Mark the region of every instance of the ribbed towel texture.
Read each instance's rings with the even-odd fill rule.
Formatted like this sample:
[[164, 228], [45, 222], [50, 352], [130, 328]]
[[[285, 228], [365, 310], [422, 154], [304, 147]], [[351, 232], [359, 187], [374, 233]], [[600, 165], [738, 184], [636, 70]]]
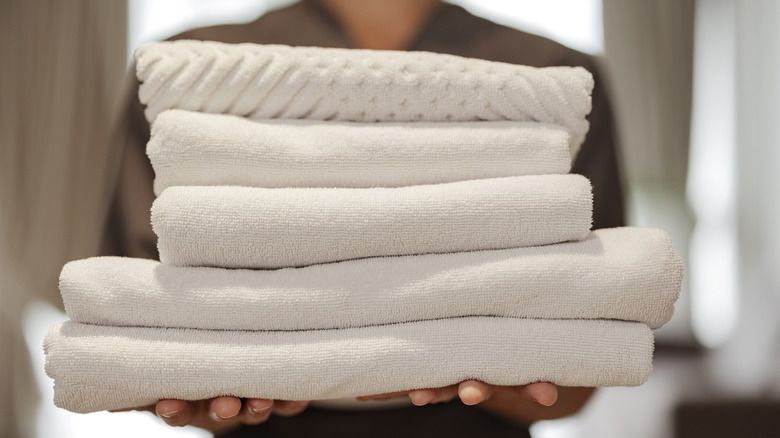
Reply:
[[647, 228], [618, 228], [596, 231], [582, 241], [537, 247], [414, 256], [369, 258], [293, 269], [263, 270], [234, 270], [196, 267], [180, 268], [149, 260], [114, 257], [101, 257], [69, 262], [60, 275], [60, 289], [68, 315], [73, 321], [95, 325], [165, 327], [230, 330], [298, 330], [343, 328], [479, 315], [542, 319], [616, 319], [641, 322], [656, 329], [671, 317], [682, 279], [680, 260], [664, 231]]
[[502, 178], [396, 188], [349, 189], [335, 188], [316, 189], [177, 186], [165, 190], [152, 206], [152, 226], [157, 235], [161, 262], [177, 266], [210, 266], [232, 268], [277, 268], [307, 265], [366, 257], [451, 252], [541, 245], [586, 238], [590, 230], [592, 201], [590, 182], [582, 176], [570, 174]]
[[152, 43], [138, 48], [135, 53], [137, 78], [142, 82], [139, 92], [140, 102], [146, 105], [146, 117], [152, 122], [162, 110], [174, 108], [211, 113], [225, 113], [254, 118], [273, 118], [360, 121], [462, 121], [495, 120], [535, 121], [561, 125], [571, 130], [575, 145], [581, 144], [588, 129], [587, 115], [591, 109], [592, 74], [580, 67], [560, 67], [538, 68], [424, 52], [379, 51], [329, 48], [293, 47], [277, 45], [236, 44], [180, 40], [171, 42]]
[[444, 122], [386, 123], [327, 122], [312, 120], [251, 120], [235, 116], [174, 110], [168, 110], [160, 114], [154, 121], [147, 151], [155, 171], [155, 191], [158, 196], [167, 187], [181, 185], [266, 187], [394, 187], [512, 176], [568, 173], [571, 165], [570, 134], [564, 127], [543, 123], [502, 121], [449, 123]]
[[109, 256], [72, 262], [63, 267], [59, 285], [70, 321], [52, 328], [44, 341], [47, 374], [55, 380], [55, 405], [77, 412], [138, 407], [166, 398], [196, 400], [225, 395], [291, 400], [322, 400], [446, 386], [472, 378], [500, 386], [546, 381], [565, 386], [641, 385], [647, 378], [652, 365], [653, 329], [669, 320], [682, 282], [682, 265], [665, 232], [641, 227], [591, 231], [592, 201], [590, 181], [567, 173], [587, 130], [593, 77], [582, 68], [534, 68], [436, 54], [180, 41], [146, 45], [136, 51], [139, 97], [153, 126], [147, 150], [156, 174], [152, 221], [162, 262]]
[[69, 322], [53, 327], [44, 341], [47, 374], [55, 379], [55, 404], [75, 412], [87, 412], [149, 405], [162, 398], [196, 400], [225, 395], [291, 400], [328, 399], [399, 391], [422, 387], [439, 387], [469, 379], [476, 379], [499, 385], [515, 385], [546, 380], [563, 386], [596, 386], [639, 385], [646, 380], [651, 369], [653, 340], [652, 331], [644, 324], [618, 321], [546, 320], [507, 318], [474, 317], [436, 320], [350, 329], [258, 332], [152, 328], [123, 328], [87, 325]]

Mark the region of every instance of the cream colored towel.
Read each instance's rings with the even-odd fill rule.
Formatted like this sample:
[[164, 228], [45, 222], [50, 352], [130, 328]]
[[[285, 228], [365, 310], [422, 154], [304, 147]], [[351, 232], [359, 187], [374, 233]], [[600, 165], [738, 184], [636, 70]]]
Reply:
[[680, 290], [683, 267], [665, 231], [646, 228], [620, 228], [595, 231], [583, 241], [537, 247], [415, 256], [371, 258], [298, 268], [267, 271], [172, 267], [152, 260], [111, 257], [101, 257], [69, 262], [60, 275], [60, 289], [68, 316], [72, 321], [101, 325], [243, 330], [291, 330], [341, 328], [475, 315], [559, 319], [618, 319], [642, 322], [655, 329], [670, 319]]
[[531, 122], [469, 122], [365, 123], [301, 120], [252, 120], [230, 115], [209, 114], [177, 110], [166, 110], [155, 119], [147, 152], [155, 170], [155, 192], [159, 195], [166, 187], [180, 185], [232, 185], [273, 188], [280, 187], [393, 187], [520, 175], [569, 173], [571, 164], [570, 133], [560, 126]]
[[475, 379], [498, 385], [517, 385], [545, 381], [566, 386], [595, 386], [640, 385], [647, 379], [652, 365], [653, 333], [645, 324], [615, 321], [550, 320], [474, 317], [338, 330], [271, 332], [216, 331], [148, 328], [122, 328], [87, 325], [70, 322], [52, 327], [44, 342], [47, 374], [54, 379], [54, 401], [57, 406], [76, 412], [89, 412], [149, 405], [163, 398], [194, 400], [224, 395], [290, 400], [330, 399], [450, 385], [468, 379]]
[[247, 44], [231, 44], [182, 40], [144, 45], [135, 51], [137, 78], [142, 82], [139, 92], [140, 101], [147, 106], [146, 117], [151, 122], [162, 110], [174, 108], [213, 113], [226, 113], [255, 118], [296, 118], [322, 120], [373, 121], [410, 121], [531, 120], [561, 125], [571, 130], [575, 145], [580, 145], [588, 129], [587, 115], [591, 109], [592, 75], [583, 68], [561, 67], [538, 68], [424, 52], [382, 51]]
[[152, 207], [152, 226], [157, 235], [161, 262], [175, 266], [206, 266], [236, 268], [276, 268], [300, 266], [366, 257], [436, 253], [542, 245], [586, 238], [590, 230], [592, 204], [590, 182], [582, 176], [570, 174], [500, 178], [397, 188], [348, 189], [340, 188], [282, 188], [272, 189], [237, 187], [169, 187], [157, 198]]

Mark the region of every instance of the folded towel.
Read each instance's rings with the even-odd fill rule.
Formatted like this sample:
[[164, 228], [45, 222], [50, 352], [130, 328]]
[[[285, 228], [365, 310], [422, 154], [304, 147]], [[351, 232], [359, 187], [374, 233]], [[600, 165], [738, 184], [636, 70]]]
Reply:
[[44, 341], [47, 374], [54, 379], [54, 401], [57, 406], [76, 412], [87, 412], [149, 405], [163, 398], [194, 400], [224, 395], [290, 400], [310, 400], [349, 397], [448, 385], [472, 378], [498, 385], [517, 385], [544, 380], [566, 386], [614, 386], [643, 384], [652, 368], [653, 333], [645, 324], [617, 321], [591, 320], [540, 320], [505, 318], [471, 317], [339, 330], [254, 332], [93, 326], [69, 322], [52, 327]]
[[324, 120], [385, 121], [531, 120], [562, 125], [571, 131], [576, 144], [581, 144], [589, 125], [585, 118], [591, 109], [592, 75], [583, 68], [561, 67], [538, 68], [424, 52], [383, 51], [248, 44], [230, 44], [182, 40], [144, 45], [135, 51], [137, 78], [142, 82], [139, 92], [140, 101], [147, 105], [146, 116], [150, 122], [163, 110], [173, 108], [213, 113], [227, 113], [255, 118], [298, 118]]
[[258, 187], [392, 187], [450, 182], [474, 179], [539, 174], [564, 174], [569, 172], [571, 163], [569, 131], [559, 126], [532, 122], [469, 122], [367, 123], [297, 120], [251, 120], [229, 115], [206, 114], [179, 110], [166, 110], [155, 119], [147, 152], [155, 170], [155, 192], [159, 195], [166, 187], [180, 185], [232, 185]]
[[207, 266], [233, 268], [275, 268], [301, 266], [366, 257], [451, 252], [541, 245], [585, 238], [590, 231], [592, 202], [589, 180], [581, 176], [570, 174], [498, 178], [396, 188], [279, 188], [273, 189], [226, 186], [209, 187], [197, 186], [167, 188], [152, 206], [152, 226], [157, 235], [161, 262], [177, 266]]
[[241, 330], [297, 330], [342, 328], [475, 315], [556, 319], [616, 319], [642, 322], [655, 329], [670, 319], [679, 294], [683, 267], [665, 231], [646, 228], [620, 228], [595, 231], [583, 241], [537, 247], [414, 256], [371, 258], [297, 268], [263, 271], [168, 266], [152, 260], [111, 257], [98, 257], [67, 263], [60, 274], [60, 289], [67, 314], [72, 321], [99, 325]]

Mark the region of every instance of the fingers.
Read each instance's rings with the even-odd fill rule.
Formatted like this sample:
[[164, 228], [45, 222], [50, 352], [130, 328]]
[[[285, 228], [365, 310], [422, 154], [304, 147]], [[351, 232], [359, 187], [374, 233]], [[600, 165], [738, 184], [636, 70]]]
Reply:
[[492, 386], [480, 381], [473, 380], [469, 380], [461, 383], [458, 387], [457, 393], [463, 403], [467, 405], [475, 405], [489, 399], [492, 394]]
[[309, 401], [275, 401], [274, 404], [274, 413], [281, 416], [288, 417], [296, 415], [302, 412], [309, 405]]
[[544, 406], [551, 406], [556, 403], [558, 396], [558, 392], [557, 388], [554, 384], [547, 382], [540, 382], [538, 383], [531, 383], [521, 388], [521, 395], [522, 395]]
[[184, 426], [190, 423], [194, 414], [194, 410], [187, 401], [180, 400], [161, 400], [156, 404], [155, 413], [169, 425], [172, 426]]
[[421, 406], [432, 403], [448, 402], [458, 395], [458, 385], [451, 385], [446, 387], [433, 389], [422, 389], [414, 390], [409, 392], [409, 397], [414, 405]]
[[409, 391], [408, 395], [414, 405], [418, 406], [422, 406], [427, 404], [433, 400], [436, 395], [436, 389], [418, 389], [418, 390]]
[[547, 382], [541, 382], [515, 387], [506, 387], [494, 386], [477, 380], [468, 380], [456, 385], [443, 388], [414, 390], [409, 392], [409, 397], [415, 405], [420, 406], [430, 403], [448, 401], [458, 396], [465, 405], [476, 405], [490, 399], [496, 390], [500, 390], [500, 398], [504, 398], [513, 392], [538, 404], [550, 407], [558, 401], [558, 390], [555, 384]]
[[430, 403], [435, 403], [448, 402], [458, 396], [458, 385], [452, 385], [447, 387], [440, 389], [437, 395]]
[[182, 426], [191, 425], [207, 429], [213, 432], [222, 432], [236, 427], [240, 424], [255, 425], [267, 421], [272, 413], [287, 417], [299, 414], [308, 406], [309, 402], [305, 401], [277, 401], [265, 399], [247, 399], [243, 401], [237, 397], [225, 396], [207, 400], [187, 401], [169, 399], [160, 401], [151, 409], [170, 426]]
[[241, 401], [239, 398], [230, 396], [224, 396], [222, 397], [217, 397], [211, 400], [209, 404], [209, 414], [213, 420], [219, 422], [231, 419], [237, 416], [241, 410]]
[[245, 403], [243, 412], [242, 412], [244, 424], [253, 425], [259, 424], [267, 420], [273, 411], [274, 401], [266, 399], [248, 399]]

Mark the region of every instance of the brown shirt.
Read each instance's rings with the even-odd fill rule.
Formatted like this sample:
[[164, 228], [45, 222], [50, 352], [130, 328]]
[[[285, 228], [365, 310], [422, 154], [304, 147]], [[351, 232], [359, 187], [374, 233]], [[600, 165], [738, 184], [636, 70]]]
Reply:
[[[547, 39], [502, 26], [472, 15], [458, 6], [443, 3], [432, 15], [407, 49], [446, 53], [475, 58], [541, 67], [563, 65], [584, 67], [594, 74], [593, 108], [589, 118], [590, 130], [573, 166], [572, 172], [584, 175], [592, 181], [594, 200], [593, 228], [604, 228], [624, 225], [623, 198], [616, 157], [613, 117], [600, 75], [592, 57], [573, 50]], [[150, 130], [137, 97], [138, 82], [134, 78], [114, 136], [117, 146], [124, 149], [119, 175], [104, 235], [102, 253], [157, 259], [156, 238], [151, 228], [149, 212], [154, 198], [152, 187], [154, 174], [145, 152]], [[355, 47], [332, 16], [314, 1], [303, 1], [289, 7], [271, 12], [248, 24], [214, 26], [189, 31], [172, 38], [210, 40], [232, 43], [246, 42], [348, 48]]]

